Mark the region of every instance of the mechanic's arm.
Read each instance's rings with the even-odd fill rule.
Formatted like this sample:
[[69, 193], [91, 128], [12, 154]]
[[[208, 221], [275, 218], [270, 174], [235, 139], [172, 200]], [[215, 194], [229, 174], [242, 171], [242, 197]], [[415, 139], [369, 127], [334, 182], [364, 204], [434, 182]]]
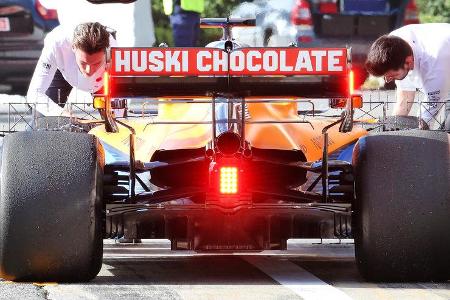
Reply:
[[394, 106], [393, 115], [403, 116], [407, 116], [411, 110], [414, 100], [416, 91], [396, 89], [396, 102]]
[[45, 43], [40, 57], [37, 64], [27, 92], [27, 102], [35, 107], [37, 111], [45, 116], [54, 116], [69, 115], [63, 109], [45, 94], [52, 81], [57, 69], [55, 56], [55, 52], [52, 46]]
[[421, 109], [422, 118], [425, 122], [429, 123], [435, 119], [439, 112], [445, 105], [445, 101], [443, 101], [447, 95], [449, 88], [446, 84], [445, 79], [446, 70], [440, 67], [435, 67], [437, 68], [433, 68], [433, 72], [427, 75], [426, 79], [423, 82], [423, 91], [426, 97], [426, 103], [423, 103]]

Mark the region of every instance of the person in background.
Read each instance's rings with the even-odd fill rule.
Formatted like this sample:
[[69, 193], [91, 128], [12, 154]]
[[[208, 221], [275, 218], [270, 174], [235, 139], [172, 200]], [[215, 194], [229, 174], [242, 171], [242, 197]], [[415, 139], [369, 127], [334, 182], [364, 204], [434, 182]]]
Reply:
[[[427, 96], [427, 103], [420, 108], [422, 121], [430, 124], [436, 117], [438, 113], [448, 99], [450, 88], [450, 23], [434, 23], [432, 24], [419, 24], [407, 25], [377, 39], [372, 45], [369, 51], [365, 65], [369, 73], [375, 76], [383, 76], [386, 82], [395, 81], [397, 88], [396, 94], [397, 98], [393, 114], [401, 116], [408, 116], [417, 90], [421, 90]], [[446, 115], [448, 119], [445, 123], [446, 130], [450, 130], [449, 105], [447, 104]]]
[[[152, 47], [155, 42], [154, 26], [151, 9], [151, 0], [138, 0], [132, 3], [107, 3], [95, 4], [91, 3], [87, 0], [72, 0], [68, 1], [54, 0], [40, 0], [48, 7], [57, 10], [58, 18], [61, 25], [67, 28], [74, 27], [80, 23], [93, 22], [98, 22], [106, 26], [115, 32], [116, 46], [123, 47]], [[91, 94], [74, 87], [69, 96], [68, 102], [73, 103], [88, 103], [92, 101]]]
[[204, 9], [204, 0], [163, 0], [163, 5], [165, 14], [170, 16], [170, 22], [171, 24], [175, 47], [196, 47], [198, 42], [200, 31], [200, 16]]
[[65, 103], [70, 92], [73, 87], [93, 94], [103, 88], [103, 74], [106, 68], [106, 51], [110, 46], [114, 46], [116, 42], [106, 27], [97, 22], [81, 23], [74, 28], [60, 25], [54, 29], [46, 36], [43, 49], [31, 80], [27, 94], [27, 102], [35, 105], [37, 112], [45, 116], [70, 116], [69, 112], [63, 109]]

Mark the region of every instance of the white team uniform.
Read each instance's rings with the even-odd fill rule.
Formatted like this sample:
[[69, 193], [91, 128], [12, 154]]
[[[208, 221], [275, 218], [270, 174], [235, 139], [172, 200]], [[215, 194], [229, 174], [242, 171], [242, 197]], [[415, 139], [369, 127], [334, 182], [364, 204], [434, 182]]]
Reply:
[[448, 98], [450, 90], [450, 24], [446, 23], [431, 23], [429, 24], [418, 24], [408, 25], [391, 32], [391, 35], [397, 36], [408, 42], [412, 48], [414, 57], [414, 69], [402, 80], [396, 80], [397, 88], [404, 91], [413, 91], [420, 90], [427, 96], [429, 104], [422, 107], [420, 111], [422, 119], [428, 123], [434, 118]]
[[[36, 106], [36, 110], [45, 116], [53, 116], [68, 115], [70, 114], [53, 101], [45, 94], [51, 83], [57, 69], [61, 72], [64, 78], [71, 86], [83, 91], [91, 93], [95, 92], [101, 89], [103, 85], [102, 77], [105, 70], [105, 65], [100, 67], [91, 77], [85, 77], [79, 70], [72, 47], [72, 40], [74, 31], [74, 27], [70, 26], [65, 27], [58, 26], [46, 36], [43, 49], [34, 72], [27, 94], [27, 102]], [[116, 41], [110, 36], [110, 46], [116, 46]]]

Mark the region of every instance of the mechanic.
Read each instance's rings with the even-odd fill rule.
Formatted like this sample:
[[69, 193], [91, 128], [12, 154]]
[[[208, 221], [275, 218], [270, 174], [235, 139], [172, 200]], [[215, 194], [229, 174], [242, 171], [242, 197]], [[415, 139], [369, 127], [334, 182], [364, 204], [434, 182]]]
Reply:
[[58, 26], [46, 36], [43, 49], [31, 80], [27, 94], [27, 102], [36, 104], [36, 111], [45, 116], [70, 116], [69, 112], [63, 109], [65, 103], [73, 87], [87, 92], [94, 93], [100, 90], [103, 85], [103, 74], [106, 68], [106, 60], [107, 48], [117, 45], [115, 40], [106, 27], [97, 22], [81, 23], [75, 27]]
[[[394, 115], [407, 116], [411, 109], [416, 90], [422, 91], [427, 97], [428, 101], [421, 109], [421, 119], [428, 124], [435, 118], [447, 99], [446, 118], [450, 116], [450, 107], [448, 99], [450, 88], [450, 23], [435, 23], [433, 24], [419, 24], [407, 25], [377, 39], [372, 45], [369, 51], [365, 65], [369, 73], [375, 76], [383, 76], [386, 82], [395, 81], [397, 88], [396, 94], [397, 98], [393, 113]], [[450, 118], [445, 124], [446, 130], [450, 130]]]
[[170, 19], [175, 46], [176, 47], [196, 47], [200, 32], [200, 15], [204, 10], [204, 0], [163, 0], [164, 11], [166, 15], [170, 15]]

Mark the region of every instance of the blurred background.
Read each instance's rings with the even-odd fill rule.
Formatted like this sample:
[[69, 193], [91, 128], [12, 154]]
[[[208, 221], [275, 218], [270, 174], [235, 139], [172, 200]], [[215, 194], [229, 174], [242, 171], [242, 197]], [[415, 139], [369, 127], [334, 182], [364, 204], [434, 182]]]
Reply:
[[[205, 11], [202, 16], [214, 17], [225, 16], [252, 18], [257, 18], [257, 28], [233, 28], [233, 34], [236, 39], [251, 46], [288, 46], [293, 43], [300, 47], [352, 47], [353, 66], [356, 76], [356, 87], [364, 84], [363, 88], [395, 88], [395, 82], [385, 85], [382, 81], [372, 78], [366, 81], [368, 75], [363, 66], [369, 46], [378, 37], [404, 25], [428, 22], [450, 22], [450, 0], [301, 0], [264, 0], [242, 1], [220, 0], [216, 1], [205, 1]], [[160, 1], [153, 1], [152, 6], [155, 23], [155, 34], [157, 43], [164, 42], [173, 45], [169, 21], [162, 11], [162, 5]], [[201, 31], [199, 45], [206, 45], [209, 41], [219, 39], [221, 35], [221, 30], [208, 29]]]
[[[202, 17], [225, 17], [231, 15], [242, 7], [252, 3], [259, 7], [264, 7], [266, 3], [270, 3], [270, 9], [288, 10], [289, 12], [294, 13], [295, 3], [300, 1], [289, 1], [283, 0], [261, 1], [258, 0], [252, 1], [214, 0], [216, 1], [211, 1], [205, 0], [205, 10]], [[417, 17], [421, 23], [435, 22], [450, 22], [450, 0], [416, 0], [411, 2], [411, 6], [417, 7]], [[156, 43], [167, 42], [170, 46], [173, 42], [169, 22], [169, 18], [164, 14], [163, 9], [162, 1], [158, 1], [152, 0], [152, 7], [153, 17], [155, 24]], [[202, 31], [200, 41], [200, 45], [204, 45], [208, 42], [215, 39], [220, 38], [222, 32], [212, 29]], [[320, 1], [320, 0], [307, 1], [310, 2], [323, 3], [323, 6], [333, 6], [327, 3], [337, 3], [337, 1], [329, 0]], [[375, 0], [360, 1], [354, 1], [355, 2], [369, 2], [378, 2]], [[400, 1], [391, 1], [394, 2], [402, 2]]]

